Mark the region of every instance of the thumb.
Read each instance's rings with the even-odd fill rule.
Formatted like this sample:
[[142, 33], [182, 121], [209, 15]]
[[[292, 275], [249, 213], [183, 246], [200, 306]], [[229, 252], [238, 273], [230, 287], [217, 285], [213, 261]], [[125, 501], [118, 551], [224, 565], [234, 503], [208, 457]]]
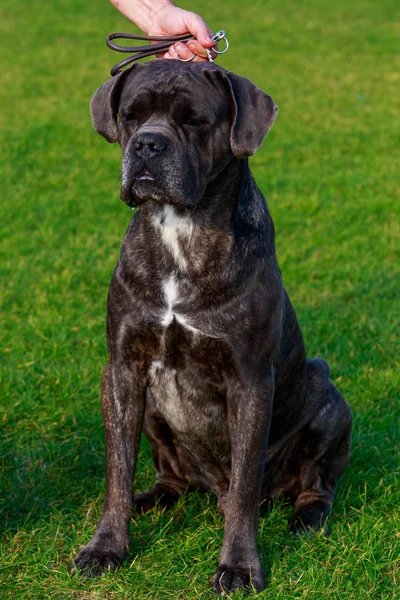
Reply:
[[201, 45], [204, 47], [211, 47], [216, 43], [211, 40], [213, 33], [202, 18], [198, 15], [189, 11], [185, 17], [185, 24], [189, 32], [193, 34]]

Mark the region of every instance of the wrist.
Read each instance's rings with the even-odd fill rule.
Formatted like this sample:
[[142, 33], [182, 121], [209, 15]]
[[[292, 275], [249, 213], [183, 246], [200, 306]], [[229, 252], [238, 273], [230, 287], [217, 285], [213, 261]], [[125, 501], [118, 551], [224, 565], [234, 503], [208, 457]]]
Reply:
[[148, 35], [157, 19], [156, 14], [166, 8], [170, 8], [174, 5], [171, 0], [109, 0], [123, 15]]
[[143, 0], [143, 3], [147, 9], [146, 22], [143, 23], [143, 26], [139, 25], [142, 30], [148, 35], [153, 30], [159, 28], [159, 18], [163, 10], [175, 6], [171, 0]]

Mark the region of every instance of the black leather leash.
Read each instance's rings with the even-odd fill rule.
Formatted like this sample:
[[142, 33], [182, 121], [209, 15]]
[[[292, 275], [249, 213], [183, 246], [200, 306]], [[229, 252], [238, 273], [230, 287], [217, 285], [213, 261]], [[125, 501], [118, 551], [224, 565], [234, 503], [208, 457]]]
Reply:
[[[117, 32], [109, 35], [106, 39], [106, 43], [109, 48], [115, 51], [132, 54], [132, 55], [116, 64], [110, 71], [112, 77], [128, 65], [143, 58], [166, 52], [172, 44], [180, 41], [185, 43], [196, 38], [190, 33], [174, 36], [145, 36], [134, 34]], [[219, 41], [224, 40], [226, 44], [224, 51], [217, 51], [214, 47], [206, 50], [209, 62], [213, 62], [213, 56], [211, 50], [216, 54], [223, 54], [228, 50], [229, 46], [226, 36], [225, 31], [220, 30], [212, 39], [216, 45]], [[144, 46], [125, 46], [113, 43], [113, 39], [129, 39], [152, 42], [156, 43]], [[179, 59], [185, 63], [193, 60], [195, 54], [189, 59]]]

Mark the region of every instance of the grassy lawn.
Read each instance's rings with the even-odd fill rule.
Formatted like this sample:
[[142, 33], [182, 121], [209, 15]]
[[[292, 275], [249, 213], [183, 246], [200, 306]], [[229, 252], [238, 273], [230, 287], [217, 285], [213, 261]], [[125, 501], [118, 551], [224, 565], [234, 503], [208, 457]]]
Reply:
[[[130, 27], [106, 0], [86, 1], [3, 0], [0, 10], [1, 54], [0, 269], [1, 273], [0, 358], [0, 509], [1, 515], [0, 598], [69, 599], [174, 599], [214, 598], [210, 588], [224, 530], [213, 495], [193, 495], [180, 501], [169, 513], [156, 510], [132, 521], [132, 549], [123, 568], [96, 581], [69, 576], [68, 567], [77, 550], [90, 539], [100, 513], [104, 489], [105, 455], [99, 396], [101, 372], [106, 360], [105, 318], [107, 289], [130, 213], [119, 201], [120, 151], [92, 131], [88, 107], [91, 94], [108, 76], [109, 69], [119, 58], [103, 45], [106, 34]], [[342, 480], [330, 520], [331, 537], [295, 540], [285, 531], [290, 509], [278, 505], [260, 521], [259, 544], [268, 587], [259, 597], [272, 600], [313, 599], [400, 599], [400, 492], [399, 427], [400, 238], [399, 165], [400, 113], [399, 4], [392, 0], [260, 0], [256, 2], [204, 0], [199, 9], [215, 30], [226, 29], [232, 47], [220, 64], [252, 79], [273, 97], [281, 109], [277, 122], [263, 147], [252, 160], [254, 175], [267, 198], [276, 226], [278, 256], [287, 288], [298, 314], [309, 355], [328, 358], [334, 379], [354, 411], [354, 429], [351, 465]], [[153, 481], [153, 471], [148, 444], [143, 442], [135, 489], [144, 491]]]

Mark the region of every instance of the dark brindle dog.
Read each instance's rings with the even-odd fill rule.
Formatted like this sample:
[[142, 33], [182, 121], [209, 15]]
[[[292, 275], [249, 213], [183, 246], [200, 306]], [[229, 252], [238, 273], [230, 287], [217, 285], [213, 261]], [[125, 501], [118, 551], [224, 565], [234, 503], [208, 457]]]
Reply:
[[[334, 498], [337, 480], [348, 464], [351, 428], [351, 410], [329, 378], [329, 367], [323, 359], [307, 359], [298, 322], [284, 288], [275, 253], [273, 224], [263, 196], [249, 171], [247, 158], [257, 150], [275, 119], [277, 108], [272, 99], [248, 80], [210, 64], [186, 64], [176, 61], [157, 60], [144, 64], [138, 64], [105, 83], [93, 96], [91, 107], [94, 128], [110, 142], [119, 142], [123, 151], [121, 199], [130, 206], [140, 206], [127, 230], [109, 292], [107, 329], [109, 358], [103, 377], [102, 402], [107, 451], [107, 485], [103, 512], [93, 538], [75, 559], [74, 567], [92, 575], [118, 566], [128, 551], [131, 510], [147, 511], [157, 503], [168, 506], [189, 489], [213, 490], [219, 497], [219, 508], [225, 519], [224, 541], [212, 587], [219, 593], [252, 584], [257, 591], [265, 587], [256, 543], [259, 503], [278, 496], [292, 500], [295, 510], [289, 525], [293, 533], [323, 526]], [[133, 482], [142, 428], [151, 444], [156, 472], [154, 488], [133, 497]]]

